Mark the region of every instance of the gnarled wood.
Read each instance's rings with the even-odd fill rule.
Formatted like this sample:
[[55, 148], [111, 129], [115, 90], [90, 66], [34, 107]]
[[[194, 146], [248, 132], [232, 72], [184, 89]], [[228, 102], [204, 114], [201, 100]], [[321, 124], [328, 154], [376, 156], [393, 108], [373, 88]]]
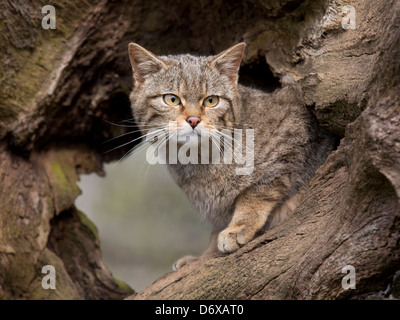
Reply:
[[[102, 142], [124, 132], [123, 128], [109, 125], [106, 121], [117, 122], [131, 117], [128, 99], [132, 78], [127, 52], [128, 43], [134, 41], [158, 54], [189, 52], [200, 54], [213, 54], [242, 40], [248, 44], [241, 74], [243, 80], [269, 90], [277, 88], [277, 78], [287, 73], [301, 85], [306, 103], [314, 112], [321, 125], [342, 139], [338, 148], [318, 171], [295, 215], [229, 256], [196, 261], [177, 272], [168, 274], [140, 293], [129, 297], [133, 299], [153, 298], [231, 298], [235, 299], [304, 298], [354, 298], [381, 297], [380, 291], [391, 285], [393, 297], [398, 297], [398, 280], [393, 280], [396, 271], [400, 269], [399, 249], [400, 183], [400, 41], [400, 5], [397, 1], [259, 0], [234, 2], [223, 0], [194, 2], [182, 0], [168, 4], [164, 1], [77, 1], [58, 1], [54, 4], [57, 16], [57, 30], [41, 29], [42, 3], [38, 1], [24, 2], [5, 0], [0, 5], [0, 84], [0, 297], [12, 299], [48, 298], [65, 299], [121, 299], [133, 292], [115, 279], [103, 264], [95, 228], [73, 205], [79, 191], [75, 184], [79, 173], [96, 171], [102, 174], [102, 162], [122, 156], [127, 148], [103, 155]], [[41, 266], [53, 264], [57, 270], [57, 290], [42, 290], [41, 285]], [[357, 285], [356, 290], [344, 290], [341, 285], [342, 267], [352, 265], [356, 269]], [[341, 11], [346, 4], [354, 6], [356, 14], [356, 30], [342, 28], [342, 19], [346, 14]]]

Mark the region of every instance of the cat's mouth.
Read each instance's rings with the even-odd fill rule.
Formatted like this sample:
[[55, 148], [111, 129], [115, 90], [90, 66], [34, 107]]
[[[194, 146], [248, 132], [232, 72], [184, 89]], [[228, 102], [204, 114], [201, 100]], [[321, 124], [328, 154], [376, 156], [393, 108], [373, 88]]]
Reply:
[[188, 129], [178, 130], [177, 139], [178, 143], [185, 143], [191, 141], [197, 141], [201, 136], [202, 132], [200, 131], [203, 131], [196, 128], [193, 129], [192, 128]]
[[180, 143], [185, 143], [190, 142], [197, 143], [201, 138], [202, 137], [208, 137], [209, 133], [205, 126], [200, 123], [199, 125], [194, 128], [190, 126], [185, 124], [180, 126], [177, 131], [177, 142]]

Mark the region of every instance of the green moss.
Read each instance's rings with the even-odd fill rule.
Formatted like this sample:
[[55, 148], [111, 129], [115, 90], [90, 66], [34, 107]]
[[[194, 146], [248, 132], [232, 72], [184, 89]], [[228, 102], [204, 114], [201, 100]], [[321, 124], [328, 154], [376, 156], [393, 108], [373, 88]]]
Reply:
[[[3, 99], [0, 102], [0, 109], [9, 109], [11, 105], [18, 105], [20, 109], [13, 109], [11, 116], [16, 117], [16, 113], [27, 111], [37, 105], [30, 103], [34, 98], [39, 101], [38, 94], [45, 98], [47, 89], [50, 81], [54, 81], [51, 74], [52, 71], [61, 66], [61, 62], [66, 52], [70, 46], [67, 42], [71, 39], [76, 29], [87, 17], [94, 9], [96, 3], [88, 3], [84, 6], [81, 2], [75, 4], [68, 1], [59, 1], [55, 4], [56, 10], [56, 29], [51, 29], [45, 30], [41, 28], [40, 23], [37, 27], [35, 35], [32, 39], [32, 47], [27, 47], [23, 49], [16, 48], [6, 40], [0, 37], [0, 47], [8, 48], [5, 50], [0, 50], [0, 55], [4, 54], [9, 60], [6, 77], [2, 78], [3, 73], [0, 67], [0, 95]], [[0, 31], [6, 28], [7, 23], [3, 18], [0, 22]]]
[[16, 105], [9, 104], [9, 105], [0, 106], [0, 121], [4, 121], [4, 122], [8, 121], [8, 120], [16, 117], [18, 113], [21, 109]]
[[128, 293], [129, 294], [134, 294], [135, 292], [129, 285], [122, 281], [117, 279], [116, 278], [112, 276], [112, 277], [114, 281], [118, 286], [120, 289]]
[[54, 181], [56, 185], [59, 190], [68, 189], [70, 188], [70, 185], [66, 175], [62, 166], [58, 161], [55, 161], [50, 164], [51, 170], [53, 174]]
[[108, 266], [104, 264], [104, 266], [109, 272], [112, 278], [112, 279], [116, 284], [122, 291], [127, 293], [127, 295], [130, 295], [136, 293], [134, 289], [132, 289], [129, 285], [122, 281], [115, 278], [112, 273]]
[[96, 239], [98, 239], [98, 230], [94, 223], [81, 211], [79, 210], [77, 210], [78, 214], [82, 224], [88, 228], [93, 234]]
[[77, 178], [73, 164], [69, 160], [70, 154], [66, 153], [63, 153], [58, 155], [55, 159], [52, 159], [48, 165], [49, 169], [49, 176], [51, 183], [54, 195], [56, 207], [57, 212], [59, 213], [72, 207], [74, 204], [76, 197], [82, 192], [79, 188], [76, 183]]

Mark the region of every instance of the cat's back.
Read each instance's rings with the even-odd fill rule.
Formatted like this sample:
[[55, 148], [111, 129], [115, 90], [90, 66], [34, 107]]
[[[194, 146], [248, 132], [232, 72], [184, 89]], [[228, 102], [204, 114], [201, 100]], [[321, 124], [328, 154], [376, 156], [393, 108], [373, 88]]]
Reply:
[[306, 107], [301, 96], [301, 92], [294, 82], [284, 82], [282, 87], [272, 92], [266, 92], [256, 89], [240, 85], [238, 86], [241, 103], [241, 110], [240, 119], [241, 125], [244, 129], [249, 128], [255, 129], [266, 138], [270, 135], [277, 137], [278, 134], [288, 134], [295, 132], [300, 135], [307, 135], [314, 123], [311, 115], [309, 111]]
[[333, 138], [319, 127], [315, 118], [305, 104], [302, 98], [301, 90], [291, 78], [285, 78], [282, 82], [282, 87], [270, 93], [240, 85], [238, 86], [241, 102], [241, 114], [240, 119], [241, 127], [254, 129], [255, 133], [254, 139], [255, 153], [260, 167], [269, 169], [265, 172], [282, 175], [292, 172], [299, 174], [301, 182], [308, 180], [333, 148]]
[[[241, 121], [244, 126], [252, 124], [263, 127], [269, 126], [274, 128], [277, 121], [282, 124], [283, 119], [286, 122], [292, 122], [291, 119], [293, 120], [292, 126], [301, 125], [305, 122], [308, 122], [310, 115], [304, 104], [300, 90], [293, 80], [286, 80], [282, 82], [282, 87], [271, 92], [267, 92], [257, 89], [241, 85], [238, 86], [241, 103]], [[300, 122], [297, 120], [305, 120]]]

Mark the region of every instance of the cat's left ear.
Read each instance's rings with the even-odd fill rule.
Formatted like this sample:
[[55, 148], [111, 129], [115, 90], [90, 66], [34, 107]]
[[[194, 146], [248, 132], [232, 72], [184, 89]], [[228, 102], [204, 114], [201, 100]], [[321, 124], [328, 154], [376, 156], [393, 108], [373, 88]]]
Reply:
[[147, 76], [153, 73], [155, 73], [166, 67], [165, 63], [162, 61], [155, 55], [149, 51], [139, 45], [135, 43], [129, 43], [129, 56], [133, 71], [134, 71], [134, 75], [136, 82], [140, 85], [142, 84]]
[[232, 83], [236, 83], [238, 79], [238, 72], [240, 65], [244, 52], [246, 45], [244, 42], [242, 42], [222, 52], [214, 57], [211, 62], [211, 66], [216, 68], [223, 74], [229, 77]]

